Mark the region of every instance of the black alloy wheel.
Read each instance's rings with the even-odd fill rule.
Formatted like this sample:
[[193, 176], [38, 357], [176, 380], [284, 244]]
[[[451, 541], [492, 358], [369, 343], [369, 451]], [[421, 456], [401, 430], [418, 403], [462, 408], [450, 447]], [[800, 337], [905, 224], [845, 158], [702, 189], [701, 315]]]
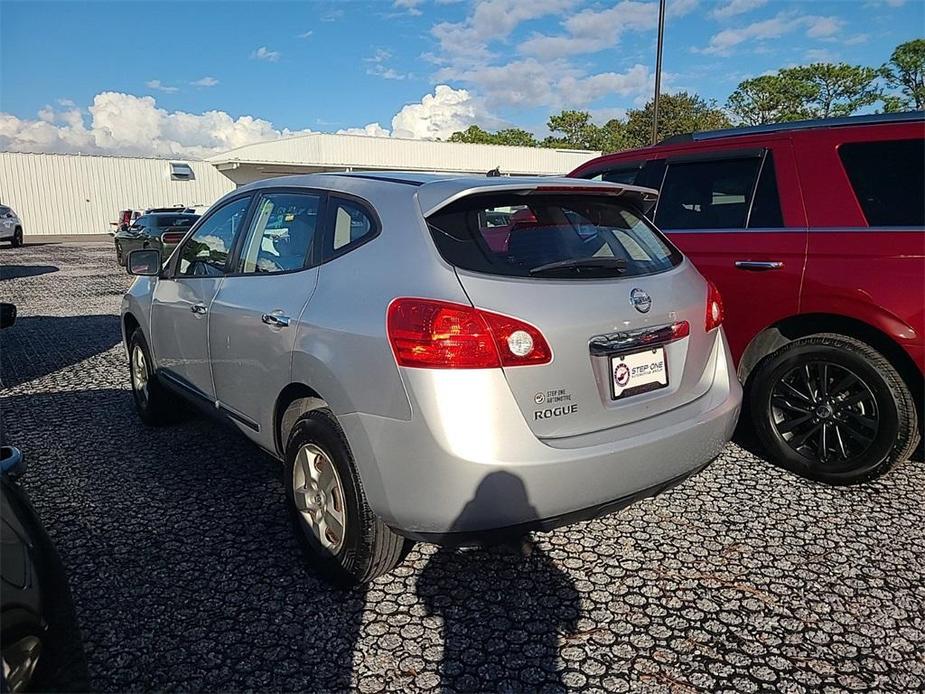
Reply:
[[780, 466], [812, 479], [834, 484], [850, 484], [873, 479], [912, 454], [919, 440], [919, 413], [910, 388], [891, 361], [870, 345], [855, 338], [833, 333], [821, 333], [796, 339], [780, 348], [761, 361], [747, 384], [750, 410], [755, 431], [770, 459]]

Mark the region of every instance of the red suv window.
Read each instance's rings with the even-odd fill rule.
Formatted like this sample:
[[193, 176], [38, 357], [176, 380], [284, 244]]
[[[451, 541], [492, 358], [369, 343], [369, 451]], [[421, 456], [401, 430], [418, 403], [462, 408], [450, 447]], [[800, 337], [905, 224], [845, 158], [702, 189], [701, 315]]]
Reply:
[[711, 229], [743, 229], [747, 227], [779, 227], [783, 225], [771, 152], [721, 159], [686, 161], [669, 161], [655, 216], [656, 225], [666, 230]]
[[919, 227], [925, 224], [925, 139], [910, 140], [877, 141], [846, 143], [839, 147], [838, 152], [857, 199], [870, 226], [912, 226]]

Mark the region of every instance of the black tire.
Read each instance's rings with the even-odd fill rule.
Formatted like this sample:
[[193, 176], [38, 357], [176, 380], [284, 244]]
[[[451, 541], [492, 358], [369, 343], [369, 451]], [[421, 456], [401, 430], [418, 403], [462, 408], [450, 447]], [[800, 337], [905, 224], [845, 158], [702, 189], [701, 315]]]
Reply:
[[[149, 347], [140, 328], [134, 331], [129, 339], [129, 372], [132, 394], [137, 413], [147, 426], [158, 427], [174, 424], [179, 418], [180, 413], [184, 411], [184, 403], [161, 384], [154, 370]], [[136, 350], [140, 350], [144, 357], [144, 370], [147, 374], [146, 388], [142, 388], [137, 380], [133, 366]]]
[[750, 385], [750, 412], [757, 436], [775, 463], [806, 477], [831, 484], [851, 484], [873, 479], [911, 455], [919, 440], [918, 417], [914, 400], [908, 387], [891, 363], [880, 353], [862, 341], [842, 335], [826, 333], [808, 336], [789, 343], [764, 359], [759, 366]]
[[11, 242], [12, 247], [21, 247], [23, 244], [23, 231], [21, 227], [16, 227]]
[[[344, 434], [330, 410], [316, 409], [301, 416], [291, 430], [286, 448], [284, 480], [288, 506], [295, 532], [311, 566], [328, 581], [339, 586], [348, 586], [365, 583], [393, 569], [400, 561], [403, 555], [404, 539], [387, 527], [370, 509], [354, 461]], [[324, 548], [296, 506], [294, 486], [294, 471], [297, 456], [305, 445], [313, 445], [322, 450], [333, 464], [343, 488], [346, 525], [342, 545], [334, 555]]]

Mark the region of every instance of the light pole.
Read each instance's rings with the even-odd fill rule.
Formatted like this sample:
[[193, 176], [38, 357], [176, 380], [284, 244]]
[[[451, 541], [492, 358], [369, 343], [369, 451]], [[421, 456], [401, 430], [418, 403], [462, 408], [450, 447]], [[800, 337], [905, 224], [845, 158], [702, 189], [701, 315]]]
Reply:
[[658, 121], [659, 111], [660, 89], [662, 64], [665, 12], [665, 8], [666, 0], [659, 0], [659, 14], [658, 27], [657, 50], [655, 77], [655, 91], [653, 105], [653, 116], [652, 137], [651, 144], [656, 145], [658, 137]]

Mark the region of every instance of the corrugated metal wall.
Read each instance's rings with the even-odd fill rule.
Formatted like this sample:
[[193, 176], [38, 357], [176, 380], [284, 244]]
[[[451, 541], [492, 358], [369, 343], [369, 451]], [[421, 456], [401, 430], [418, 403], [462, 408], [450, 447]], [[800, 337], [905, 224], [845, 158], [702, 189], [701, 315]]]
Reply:
[[13, 208], [22, 220], [25, 235], [96, 234], [110, 232], [120, 209], [140, 209], [180, 204], [190, 206], [209, 205], [236, 185], [207, 162], [188, 161], [196, 177], [187, 181], [170, 180], [169, 160], [118, 157], [0, 152], [0, 202]]

